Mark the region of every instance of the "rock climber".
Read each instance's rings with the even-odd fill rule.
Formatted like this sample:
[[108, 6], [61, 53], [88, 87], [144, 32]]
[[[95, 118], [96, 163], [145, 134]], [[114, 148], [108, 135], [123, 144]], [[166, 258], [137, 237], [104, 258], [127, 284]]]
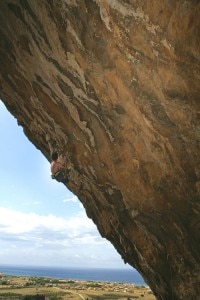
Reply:
[[67, 170], [65, 165], [58, 161], [59, 156], [57, 152], [53, 152], [51, 158], [52, 158], [51, 167], [52, 179], [55, 179], [59, 182], [67, 183], [69, 181], [68, 176], [69, 170]]
[[63, 158], [65, 157], [59, 155], [58, 152], [53, 151], [53, 148], [51, 144], [49, 135], [47, 135], [46, 138], [51, 154], [51, 173], [52, 173], [51, 177], [59, 182], [66, 183], [70, 182], [69, 181], [70, 175], [70, 165], [67, 166], [66, 163], [66, 158]]

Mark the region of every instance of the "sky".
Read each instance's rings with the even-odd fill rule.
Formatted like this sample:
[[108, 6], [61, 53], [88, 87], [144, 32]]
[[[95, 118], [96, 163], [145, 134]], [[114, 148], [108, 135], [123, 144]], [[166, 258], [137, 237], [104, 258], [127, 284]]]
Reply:
[[18, 126], [17, 121], [7, 110], [0, 99], [0, 135], [1, 139], [0, 148], [1, 165], [0, 170], [0, 264], [21, 265], [76, 267], [130, 268], [130, 265], [125, 265], [121, 257], [114, 248], [111, 243], [101, 237], [92, 221], [87, 217], [84, 209], [80, 201], [63, 184], [51, 179], [49, 163], [39, 150], [28, 140], [24, 134], [21, 126]]

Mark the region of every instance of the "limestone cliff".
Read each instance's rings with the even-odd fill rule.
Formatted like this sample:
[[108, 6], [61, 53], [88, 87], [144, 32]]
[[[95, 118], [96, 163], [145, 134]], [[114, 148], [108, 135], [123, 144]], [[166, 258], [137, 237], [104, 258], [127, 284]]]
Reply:
[[0, 8], [0, 96], [9, 110], [17, 119], [29, 139], [50, 160], [50, 155], [45, 135], [50, 134], [52, 144], [68, 157], [72, 166], [72, 176], [68, 186], [79, 198], [86, 210], [88, 217], [92, 218], [102, 236], [110, 240], [125, 261], [137, 269], [152, 289], [158, 299], [172, 300], [179, 299], [200, 299], [200, 157], [199, 153], [200, 141], [200, 2], [193, 0], [187, 1], [179, 0], [52, 0], [1, 0]]

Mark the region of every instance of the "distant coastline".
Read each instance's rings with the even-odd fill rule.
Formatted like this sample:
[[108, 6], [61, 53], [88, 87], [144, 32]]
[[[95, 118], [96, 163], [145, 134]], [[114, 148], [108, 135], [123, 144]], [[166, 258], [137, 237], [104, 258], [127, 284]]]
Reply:
[[0, 265], [0, 272], [6, 275], [25, 276], [30, 276], [58, 278], [62, 279], [81, 280], [97, 281], [112, 282], [116, 282], [129, 283], [139, 285], [146, 285], [143, 279], [137, 271], [133, 269], [120, 269], [86, 268], [57, 267], [31, 266], [4, 265]]
[[142, 298], [144, 300], [156, 300], [151, 290], [148, 286], [141, 285], [143, 286], [127, 283], [91, 281], [60, 279], [47, 277], [25, 276], [19, 276], [0, 274], [0, 299], [5, 300], [15, 299], [16, 300], [64, 300], [68, 299], [73, 300], [106, 300], [104, 299], [126, 300]]

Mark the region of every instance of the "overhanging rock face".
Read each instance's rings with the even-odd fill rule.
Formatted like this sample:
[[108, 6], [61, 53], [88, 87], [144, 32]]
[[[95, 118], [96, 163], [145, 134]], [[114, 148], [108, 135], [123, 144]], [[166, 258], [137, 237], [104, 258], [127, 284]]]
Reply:
[[50, 135], [51, 141], [62, 153], [68, 156], [72, 166], [72, 178], [68, 186], [79, 198], [83, 204], [89, 217], [92, 218], [102, 236], [110, 240], [125, 261], [137, 269], [152, 289], [158, 299], [200, 299], [200, 147], [200, 38], [200, 1], [134, 0], [56, 0], [7, 0], [0, 3], [0, 96], [9, 110], [16, 118], [31, 142], [42, 151], [45, 156], [50, 159], [49, 149], [46, 140], [46, 133]]

